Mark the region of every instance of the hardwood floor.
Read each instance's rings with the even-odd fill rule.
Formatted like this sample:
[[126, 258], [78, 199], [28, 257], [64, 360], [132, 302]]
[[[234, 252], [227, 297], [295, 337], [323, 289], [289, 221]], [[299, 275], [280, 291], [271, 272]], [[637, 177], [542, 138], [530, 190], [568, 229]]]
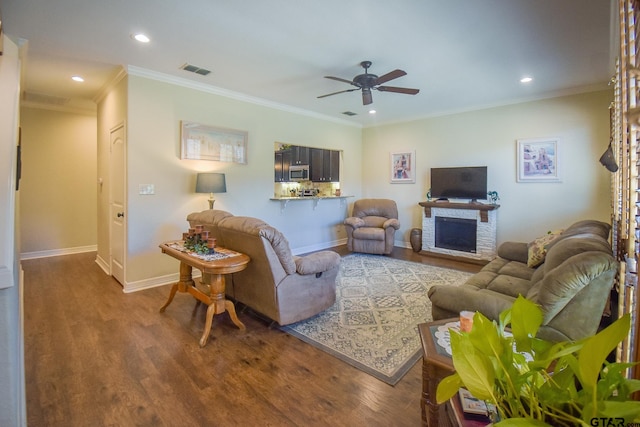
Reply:
[[[94, 252], [24, 261], [25, 348], [27, 415], [29, 426], [352, 426], [420, 426], [421, 363], [417, 363], [396, 386], [390, 386], [281, 331], [248, 312], [238, 312], [239, 318], [248, 328], [244, 331], [235, 328], [226, 314], [215, 317], [207, 347], [199, 348], [198, 341], [204, 325], [205, 309], [186, 294], [178, 294], [164, 314], [157, 311], [169, 295], [169, 285], [124, 295], [120, 285], [97, 266]], [[423, 256], [408, 249], [396, 248], [392, 257], [475, 272], [481, 266]], [[342, 255], [347, 253], [345, 246], [333, 249]]]

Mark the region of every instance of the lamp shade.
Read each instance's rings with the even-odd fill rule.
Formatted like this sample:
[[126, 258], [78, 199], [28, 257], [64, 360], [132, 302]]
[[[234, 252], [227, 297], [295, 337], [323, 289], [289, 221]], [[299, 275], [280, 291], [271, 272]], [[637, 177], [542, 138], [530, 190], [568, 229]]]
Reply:
[[225, 174], [221, 173], [198, 173], [197, 177], [195, 193], [226, 193], [226, 185]]

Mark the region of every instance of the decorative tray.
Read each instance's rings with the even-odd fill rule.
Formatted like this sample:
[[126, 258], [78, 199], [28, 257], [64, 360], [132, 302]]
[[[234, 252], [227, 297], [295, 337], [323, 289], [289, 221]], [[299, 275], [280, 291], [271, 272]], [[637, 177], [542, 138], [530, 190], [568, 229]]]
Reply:
[[227, 258], [240, 255], [239, 253], [228, 249], [222, 248], [216, 248], [214, 253], [208, 254], [200, 254], [186, 249], [182, 241], [178, 241], [180, 242], [175, 242], [168, 245], [171, 248], [185, 253], [189, 255], [208, 262]]

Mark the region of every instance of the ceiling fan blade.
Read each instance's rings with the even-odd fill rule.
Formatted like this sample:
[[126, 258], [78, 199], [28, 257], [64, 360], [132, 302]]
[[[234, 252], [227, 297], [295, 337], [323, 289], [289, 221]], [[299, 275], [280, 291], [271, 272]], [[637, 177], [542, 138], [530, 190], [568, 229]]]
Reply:
[[316, 98], [322, 98], [338, 94], [358, 90], [357, 88], [352, 88], [354, 89], [349, 89], [336, 92], [327, 94], [325, 95], [319, 96]]
[[382, 84], [389, 81], [403, 76], [407, 74], [405, 71], [398, 69], [392, 71], [377, 78], [375, 84], [376, 85]]
[[353, 82], [349, 80], [343, 79], [338, 77], [328, 76], [324, 76], [325, 78], [334, 80], [350, 84], [353, 84]]
[[372, 103], [372, 97], [371, 90], [367, 88], [364, 88], [362, 89], [363, 105], [368, 105]]
[[382, 86], [375, 88], [380, 91], [394, 92], [399, 93], [414, 95], [418, 93], [419, 93], [419, 89], [404, 88], [400, 87]]

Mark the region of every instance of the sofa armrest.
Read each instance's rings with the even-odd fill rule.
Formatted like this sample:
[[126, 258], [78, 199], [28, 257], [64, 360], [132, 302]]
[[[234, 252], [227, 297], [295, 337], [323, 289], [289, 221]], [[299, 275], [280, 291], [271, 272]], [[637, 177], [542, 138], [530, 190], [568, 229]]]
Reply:
[[512, 261], [516, 261], [528, 264], [528, 244], [521, 242], [509, 242], [509, 241], [501, 244], [498, 249], [497, 254], [502, 258]]
[[296, 272], [301, 275], [316, 274], [327, 271], [339, 265], [340, 263], [340, 255], [332, 251], [320, 251], [301, 257], [293, 257], [296, 265]]
[[358, 217], [349, 217], [344, 220], [344, 224], [350, 226], [355, 229], [364, 226], [365, 224], [364, 220]]
[[386, 220], [383, 225], [382, 228], [386, 229], [390, 227], [392, 227], [396, 230], [398, 230], [400, 228], [400, 224], [398, 220], [399, 219], [391, 218], [387, 220]]

